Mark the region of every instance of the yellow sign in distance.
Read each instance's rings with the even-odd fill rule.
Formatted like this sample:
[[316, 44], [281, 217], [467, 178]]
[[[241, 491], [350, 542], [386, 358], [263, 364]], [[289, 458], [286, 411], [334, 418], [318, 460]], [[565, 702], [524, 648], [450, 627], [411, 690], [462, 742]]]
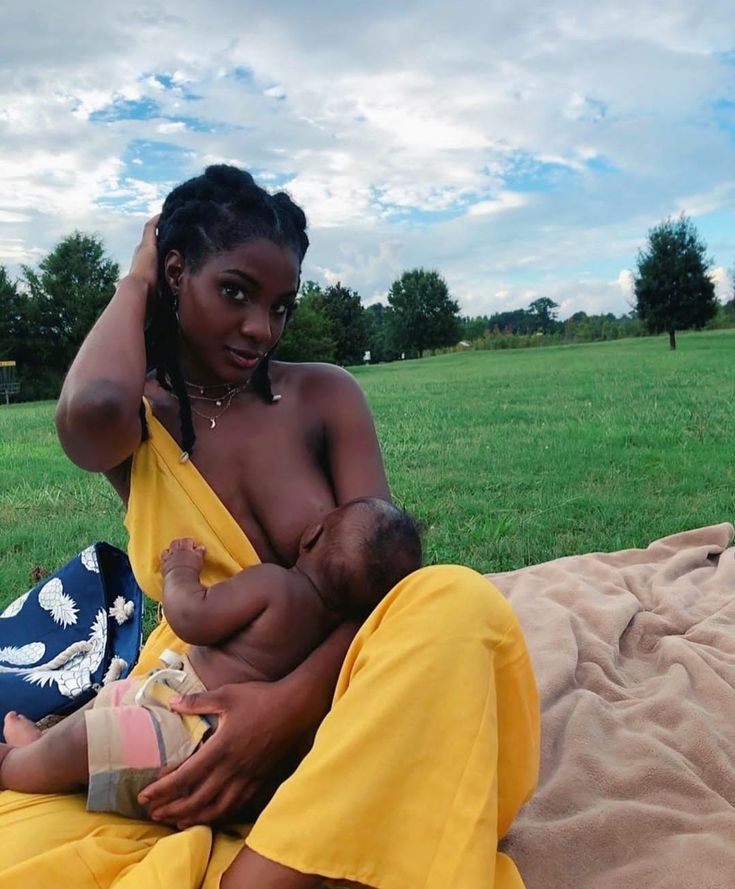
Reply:
[[16, 366], [16, 362], [14, 360], [10, 360], [8, 361], [0, 361], [0, 367], [14, 367]]

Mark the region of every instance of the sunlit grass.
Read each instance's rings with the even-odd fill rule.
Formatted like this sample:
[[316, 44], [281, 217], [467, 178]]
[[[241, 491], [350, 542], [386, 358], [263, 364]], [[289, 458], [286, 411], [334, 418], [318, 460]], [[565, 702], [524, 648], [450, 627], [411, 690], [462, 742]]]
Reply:
[[[462, 562], [485, 572], [509, 569], [573, 553], [641, 546], [667, 533], [735, 519], [733, 448], [735, 421], [735, 331], [680, 335], [678, 351], [670, 353], [663, 338], [500, 352], [463, 353], [354, 370], [373, 408], [395, 497], [424, 521], [428, 561]], [[33, 566], [55, 568], [93, 540], [104, 539], [124, 547], [121, 505], [105, 480], [76, 470], [62, 454], [53, 429], [53, 404], [0, 406], [0, 601], [7, 601], [27, 588]]]

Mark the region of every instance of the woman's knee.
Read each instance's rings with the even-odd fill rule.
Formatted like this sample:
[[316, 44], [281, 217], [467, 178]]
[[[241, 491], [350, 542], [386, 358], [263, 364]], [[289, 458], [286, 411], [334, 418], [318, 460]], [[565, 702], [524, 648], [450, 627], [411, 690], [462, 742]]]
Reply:
[[382, 605], [383, 616], [418, 615], [428, 619], [441, 632], [480, 633], [484, 635], [488, 633], [499, 638], [517, 627], [517, 619], [508, 601], [487, 578], [470, 568], [458, 565], [436, 565], [423, 568], [408, 576], [391, 591]]

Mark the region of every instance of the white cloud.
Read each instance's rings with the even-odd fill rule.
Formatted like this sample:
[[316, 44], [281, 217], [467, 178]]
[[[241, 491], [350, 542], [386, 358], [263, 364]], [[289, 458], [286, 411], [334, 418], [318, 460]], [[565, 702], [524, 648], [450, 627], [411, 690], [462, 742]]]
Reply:
[[482, 201], [472, 204], [467, 211], [470, 216], [484, 216], [502, 212], [506, 210], [522, 207], [529, 202], [528, 196], [518, 193], [504, 191], [499, 193], [495, 199]]
[[634, 275], [630, 269], [622, 269], [618, 275], [616, 281], [621, 292], [626, 299], [632, 299], [634, 292]]
[[721, 266], [717, 266], [712, 269], [710, 273], [710, 278], [714, 283], [716, 296], [719, 302], [724, 303], [733, 299], [735, 295], [733, 291], [733, 284], [731, 276], [727, 269]]
[[[417, 264], [440, 269], [467, 312], [480, 313], [526, 305], [530, 293], [549, 295], [569, 310], [627, 311], [631, 284], [625, 273], [652, 224], [683, 209], [705, 225], [717, 266], [729, 268], [735, 255], [735, 185], [732, 178], [733, 129], [716, 103], [734, 99], [733, 64], [722, 55], [732, 49], [732, 10], [729, 0], [674, 0], [663, 7], [652, 0], [605, 0], [592, 6], [579, 0], [522, 0], [506, 8], [476, 0], [453, 5], [430, 0], [333, 6], [322, 1], [281, 3], [179, 0], [174, 15], [155, 3], [122, 18], [116, 5], [91, 0], [48, 5], [31, 23], [27, 4], [12, 0], [4, 10], [0, 46], [0, 135], [4, 147], [0, 179], [1, 261], [12, 265], [34, 259], [73, 227], [98, 231], [121, 263], [131, 254], [143, 215], [154, 212], [173, 181], [224, 158], [258, 171], [265, 183], [283, 183], [309, 214], [312, 246], [304, 272], [326, 281], [339, 279], [371, 300], [384, 293], [401, 270]], [[163, 164], [156, 174], [128, 149], [132, 142], [170, 142], [182, 150], [176, 171]], [[94, 120], [113, 103], [146, 103], [146, 119]]]

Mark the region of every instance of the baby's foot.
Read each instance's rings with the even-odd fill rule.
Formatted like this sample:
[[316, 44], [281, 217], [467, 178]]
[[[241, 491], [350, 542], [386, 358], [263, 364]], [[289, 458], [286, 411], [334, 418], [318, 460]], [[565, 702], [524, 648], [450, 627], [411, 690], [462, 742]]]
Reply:
[[6, 743], [13, 747], [25, 746], [40, 738], [42, 733], [35, 723], [24, 716], [14, 711], [9, 711], [5, 717], [4, 724], [4, 732]]
[[176, 568], [183, 567], [190, 568], [197, 572], [201, 572], [204, 562], [205, 547], [188, 538], [173, 540], [168, 548], [161, 553], [161, 569], [164, 574]]

